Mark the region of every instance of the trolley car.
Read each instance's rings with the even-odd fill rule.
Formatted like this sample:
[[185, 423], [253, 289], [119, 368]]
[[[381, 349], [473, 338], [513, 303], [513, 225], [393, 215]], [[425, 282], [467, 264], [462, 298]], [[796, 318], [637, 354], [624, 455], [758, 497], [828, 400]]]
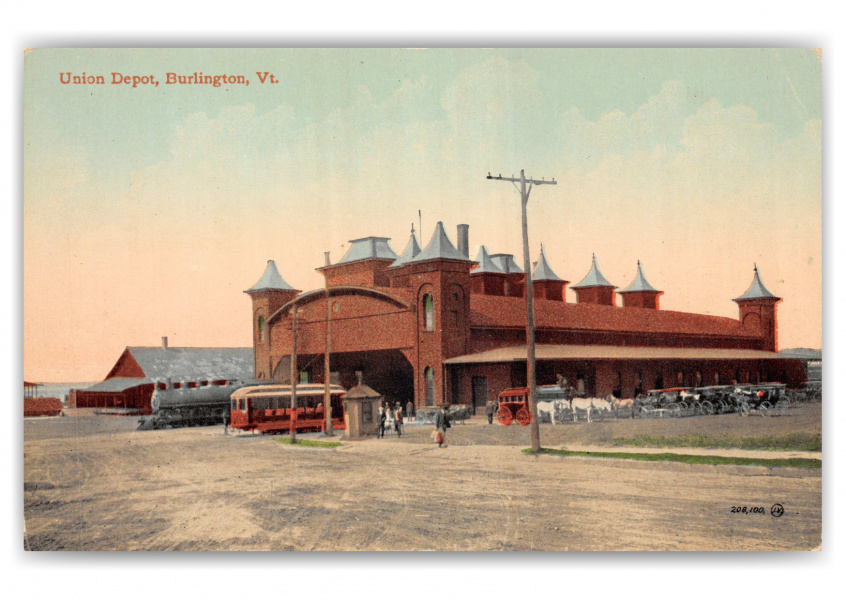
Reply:
[[[296, 408], [291, 410], [291, 385], [268, 385], [244, 387], [234, 392], [231, 397], [231, 412], [230, 427], [248, 431], [256, 430], [265, 433], [290, 432], [292, 428], [299, 432], [324, 430], [326, 422], [324, 407], [325, 388], [323, 384], [302, 384], [296, 386]], [[330, 389], [332, 424], [333, 429], [345, 429], [345, 419], [343, 397], [346, 391], [342, 386], [332, 385]]]

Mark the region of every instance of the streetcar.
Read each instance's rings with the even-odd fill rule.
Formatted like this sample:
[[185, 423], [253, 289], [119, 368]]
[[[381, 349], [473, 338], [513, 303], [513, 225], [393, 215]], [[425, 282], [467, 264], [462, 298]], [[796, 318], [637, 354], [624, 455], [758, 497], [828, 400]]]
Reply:
[[[292, 409], [292, 392], [291, 385], [280, 385], [246, 386], [231, 393], [230, 426], [236, 429], [266, 433], [275, 433], [290, 432], [292, 428], [297, 432], [316, 431], [323, 431], [326, 424], [326, 417], [324, 409], [325, 388], [323, 384], [300, 384], [296, 386], [296, 407]], [[330, 389], [332, 425], [332, 429], [345, 429], [345, 418], [343, 397], [346, 393], [345, 389], [338, 385], [331, 385]]]

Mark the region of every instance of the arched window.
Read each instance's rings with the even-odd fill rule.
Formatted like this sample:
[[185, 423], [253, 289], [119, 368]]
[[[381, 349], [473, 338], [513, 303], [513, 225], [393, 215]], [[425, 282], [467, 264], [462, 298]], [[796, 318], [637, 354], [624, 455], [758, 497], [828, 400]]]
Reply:
[[701, 387], [702, 385], [702, 375], [700, 371], [696, 371], [695, 376], [695, 386], [697, 387]]
[[425, 331], [434, 331], [434, 300], [432, 294], [426, 294], [423, 298], [424, 321]]
[[684, 385], [683, 373], [680, 370], [677, 374], [677, 385], [680, 387]]
[[258, 318], [257, 326], [259, 337], [259, 341], [263, 344], [266, 340], [266, 324], [264, 316], [260, 315]]
[[435, 387], [434, 372], [431, 367], [426, 367], [424, 371], [424, 376], [426, 388], [426, 406], [434, 406], [435, 402]]
[[716, 385], [720, 385], [720, 375], [719, 371], [715, 371], [714, 376], [714, 384]]

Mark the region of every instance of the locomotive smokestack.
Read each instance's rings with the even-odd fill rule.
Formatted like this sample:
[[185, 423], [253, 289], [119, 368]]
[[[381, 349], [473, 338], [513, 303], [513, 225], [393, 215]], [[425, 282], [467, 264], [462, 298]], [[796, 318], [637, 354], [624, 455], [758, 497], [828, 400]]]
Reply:
[[169, 349], [168, 348], [168, 340], [167, 336], [163, 336], [162, 339], [162, 348], [165, 350]]
[[469, 259], [469, 224], [459, 224], [457, 227], [457, 233], [458, 249], [465, 257]]

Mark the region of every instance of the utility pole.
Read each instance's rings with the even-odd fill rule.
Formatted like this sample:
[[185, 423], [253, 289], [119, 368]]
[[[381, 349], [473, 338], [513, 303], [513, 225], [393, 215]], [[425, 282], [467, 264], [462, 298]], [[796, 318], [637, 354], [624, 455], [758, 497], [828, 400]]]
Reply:
[[[324, 411], [326, 420], [324, 432], [325, 436], [332, 437], [334, 436], [332, 420], [331, 393], [330, 351], [330, 343], [331, 339], [330, 334], [331, 304], [328, 277], [324, 269], [325, 288], [327, 304], [326, 329], [326, 341], [324, 361]], [[329, 252], [325, 252], [325, 263], [327, 267], [330, 265], [330, 259]]]
[[292, 444], [296, 444], [296, 406], [297, 402], [296, 389], [298, 376], [297, 359], [297, 305], [293, 304], [292, 309], [293, 315], [292, 348], [290, 374], [291, 384], [291, 417], [289, 422], [290, 426], [290, 439]]
[[[532, 186], [545, 184], [558, 185], [554, 178], [550, 181], [529, 179], [525, 177], [524, 170], [521, 170], [519, 178], [487, 175], [487, 179], [510, 181], [521, 195], [522, 217], [522, 231], [527, 309], [527, 380], [529, 391], [529, 411], [531, 415], [530, 431], [532, 452], [539, 452], [541, 448], [539, 436], [539, 427], [537, 409], [535, 338], [535, 331], [533, 297], [533, 288], [529, 250], [527, 218], [527, 205]], [[520, 187], [516, 187], [519, 181]]]

